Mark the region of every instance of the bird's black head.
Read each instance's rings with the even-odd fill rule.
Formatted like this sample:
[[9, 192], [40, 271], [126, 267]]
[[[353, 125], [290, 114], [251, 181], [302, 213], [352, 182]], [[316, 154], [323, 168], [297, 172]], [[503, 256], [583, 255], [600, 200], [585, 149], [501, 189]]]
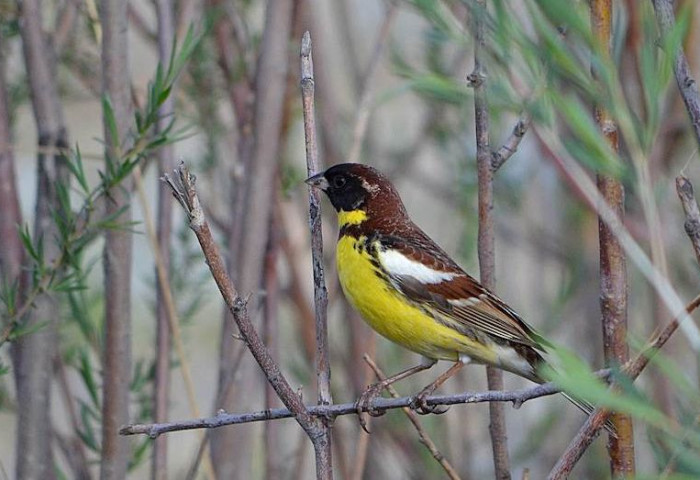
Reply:
[[365, 178], [364, 172], [369, 172], [371, 168], [358, 164], [338, 164], [306, 180], [306, 183], [321, 189], [327, 194], [336, 211], [344, 211], [348, 212], [360, 209], [365, 205], [370, 194], [369, 185]]
[[402, 202], [397, 192], [389, 180], [375, 168], [366, 165], [355, 163], [345, 163], [336, 165], [306, 180], [306, 183], [321, 189], [326, 193], [337, 212], [343, 211], [347, 212], [362, 210], [369, 214], [378, 209], [390, 213], [398, 208], [400, 212], [404, 210]]

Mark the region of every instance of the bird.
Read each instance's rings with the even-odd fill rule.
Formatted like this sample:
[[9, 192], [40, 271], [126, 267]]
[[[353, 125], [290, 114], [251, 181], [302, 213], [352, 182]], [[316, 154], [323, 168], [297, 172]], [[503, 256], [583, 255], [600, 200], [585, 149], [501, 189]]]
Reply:
[[[529, 325], [508, 305], [467, 273], [419, 227], [412, 221], [397, 190], [386, 176], [373, 167], [358, 163], [344, 163], [335, 165], [307, 179], [305, 183], [324, 192], [337, 213], [339, 231], [336, 249], [336, 262], [340, 285], [348, 301], [372, 329], [385, 338], [424, 357], [419, 365], [409, 368], [368, 387], [358, 401], [358, 414], [365, 410], [372, 413], [371, 402], [386, 386], [432, 366], [439, 360], [453, 361], [454, 365], [415, 396], [412, 406], [422, 413], [443, 412], [427, 405], [426, 398], [467, 363], [491, 365], [538, 383], [545, 382], [539, 372], [545, 361], [548, 342]], [[578, 406], [587, 411], [591, 409], [570, 398]]]

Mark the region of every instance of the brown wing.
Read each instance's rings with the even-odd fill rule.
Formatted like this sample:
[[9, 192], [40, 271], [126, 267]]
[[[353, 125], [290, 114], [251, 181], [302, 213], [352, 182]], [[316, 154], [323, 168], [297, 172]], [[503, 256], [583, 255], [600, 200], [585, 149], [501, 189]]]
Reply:
[[390, 235], [375, 237], [379, 242], [380, 248], [395, 250], [411, 260], [421, 263], [436, 271], [455, 274], [453, 278], [436, 283], [424, 283], [410, 275], [398, 275], [387, 272], [390, 282], [410, 299], [433, 313], [437, 320], [449, 322], [450, 326], [469, 336], [481, 337], [485, 334], [498, 343], [513, 342], [541, 350], [537, 334], [508, 306], [465, 272], [425, 234], [417, 228], [409, 235]]

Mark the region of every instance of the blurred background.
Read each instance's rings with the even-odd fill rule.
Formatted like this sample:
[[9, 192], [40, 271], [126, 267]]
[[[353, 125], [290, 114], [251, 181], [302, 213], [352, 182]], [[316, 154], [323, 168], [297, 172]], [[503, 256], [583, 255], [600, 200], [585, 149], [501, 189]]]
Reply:
[[[588, 1], [489, 1], [485, 12], [474, 1], [253, 0], [105, 0], [0, 1], [0, 120], [2, 288], [0, 362], [0, 470], [2, 478], [92, 478], [109, 470], [103, 433], [116, 425], [255, 411], [282, 406], [237, 335], [182, 211], [158, 178], [182, 160], [196, 176], [199, 195], [239, 291], [248, 296], [251, 317], [287, 378], [307, 403], [315, 403], [315, 334], [304, 138], [299, 81], [299, 45], [303, 31], [311, 31], [315, 72], [317, 133], [323, 166], [354, 160], [378, 167], [394, 181], [413, 220], [477, 278], [477, 180], [473, 90], [466, 81], [474, 66], [473, 22], [478, 18], [487, 26], [484, 52], [492, 150], [499, 150], [525, 111], [533, 120], [516, 152], [495, 174], [496, 292], [547, 338], [575, 352], [594, 370], [604, 367], [599, 300], [598, 217], [581, 192], [582, 179], [559, 159], [568, 155], [592, 178], [601, 171], [625, 185], [625, 226], [649, 257], [656, 238], [653, 260], [686, 302], [698, 293], [700, 271], [684, 229], [685, 218], [674, 188], [678, 174], [700, 181], [696, 140], [659, 35], [652, 2], [614, 1], [610, 63], [606, 63], [590, 33]], [[128, 478], [314, 478], [312, 444], [292, 419], [148, 437], [121, 438], [121, 460]], [[697, 411], [700, 404], [697, 329], [687, 328], [670, 339], [658, 361], [625, 390], [634, 413], [637, 472], [641, 478], [700, 476]], [[445, 474], [402, 411], [396, 409], [370, 421], [371, 436], [362, 431], [354, 415], [339, 417], [332, 428], [335, 478], [440, 478]], [[367, 352], [388, 375], [418, 363], [419, 357], [376, 336], [348, 306], [339, 287], [334, 269], [335, 213], [324, 198], [323, 209], [333, 402], [353, 402], [375, 378], [362, 357]], [[558, 394], [506, 409], [512, 477], [545, 477], [585, 418]], [[419, 417], [428, 436], [462, 479], [493, 477], [488, 404], [452, 406], [446, 414]], [[636, 352], [653, 330], [673, 318], [662, 298], [656, 295], [633, 260], [628, 261], [629, 343]], [[700, 73], [700, 8], [689, 0], [676, 2], [677, 23], [666, 50], [682, 45], [696, 79]], [[574, 478], [610, 478], [604, 433], [574, 469]], [[619, 154], [607, 150], [594, 122], [593, 106], [602, 103], [621, 125]], [[485, 368], [470, 365], [439, 392], [486, 391]], [[173, 317], [157, 281], [150, 226], [157, 230], [175, 308]], [[117, 376], [122, 383], [127, 417], [105, 410], [105, 385]], [[124, 376], [108, 361], [110, 318], [130, 327], [118, 335]], [[443, 364], [395, 385], [401, 395], [414, 394], [449, 366]], [[111, 302], [109, 258], [131, 267], [122, 283], [123, 296]], [[110, 234], [133, 244], [133, 251], [111, 250]], [[525, 388], [529, 382], [506, 373], [505, 389]], [[660, 415], [668, 428], [644, 419], [644, 411]], [[126, 312], [110, 313], [116, 301]], [[659, 217], [650, 223], [649, 204]]]

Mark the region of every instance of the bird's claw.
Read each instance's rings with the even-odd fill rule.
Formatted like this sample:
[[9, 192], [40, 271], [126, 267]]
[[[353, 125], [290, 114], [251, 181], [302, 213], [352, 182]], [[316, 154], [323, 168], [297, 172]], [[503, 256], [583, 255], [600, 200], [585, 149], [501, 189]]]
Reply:
[[418, 414], [423, 415], [431, 414], [440, 415], [445, 413], [449, 410], [449, 406], [445, 405], [431, 405], [427, 403], [427, 397], [433, 393], [432, 389], [428, 390], [424, 390], [415, 396], [410, 405], [410, 408], [417, 412]]
[[372, 417], [378, 417], [384, 415], [387, 411], [375, 408], [373, 404], [375, 398], [381, 393], [382, 386], [376, 383], [369, 386], [360, 396], [355, 405], [360, 425], [365, 432], [369, 434], [370, 432], [364, 415], [365, 413]]

